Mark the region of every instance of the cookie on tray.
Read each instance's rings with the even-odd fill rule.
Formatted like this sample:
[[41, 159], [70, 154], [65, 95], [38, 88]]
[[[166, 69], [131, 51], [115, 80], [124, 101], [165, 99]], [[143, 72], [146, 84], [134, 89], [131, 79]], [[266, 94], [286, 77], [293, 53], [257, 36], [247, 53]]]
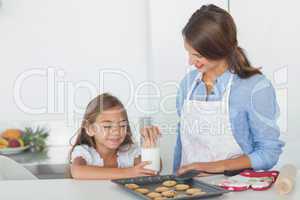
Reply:
[[168, 198], [172, 198], [176, 196], [177, 192], [173, 190], [169, 190], [171, 191], [162, 192], [162, 194], [163, 196]]
[[199, 195], [205, 195], [207, 193], [203, 191], [199, 192], [197, 192], [191, 195], [194, 196], [199, 196], [197, 195], [201, 196]]
[[164, 197], [158, 197], [153, 200], [166, 200], [168, 198]]
[[170, 188], [163, 186], [159, 186], [161, 187], [157, 187], [155, 190], [155, 191], [160, 193], [165, 192], [170, 190]]
[[129, 189], [134, 190], [140, 187], [138, 186], [140, 185], [134, 184], [125, 184], [125, 188], [126, 187]]
[[167, 180], [169, 181], [165, 181], [161, 184], [164, 186], [168, 187], [172, 187], [176, 185], [178, 183], [176, 181], [172, 180]]
[[187, 194], [192, 195], [195, 193], [202, 192], [202, 190], [198, 188], [189, 188], [191, 189], [187, 189], [186, 192]]
[[144, 188], [139, 188], [135, 190], [137, 192], [141, 194], [145, 194], [144, 195], [150, 192], [148, 189]]
[[147, 194], [148, 197], [152, 199], [156, 199], [157, 198], [162, 197], [162, 195], [160, 193], [156, 192], [151, 192]]
[[177, 184], [175, 187], [176, 190], [179, 191], [184, 191], [190, 188], [190, 186], [186, 184]]

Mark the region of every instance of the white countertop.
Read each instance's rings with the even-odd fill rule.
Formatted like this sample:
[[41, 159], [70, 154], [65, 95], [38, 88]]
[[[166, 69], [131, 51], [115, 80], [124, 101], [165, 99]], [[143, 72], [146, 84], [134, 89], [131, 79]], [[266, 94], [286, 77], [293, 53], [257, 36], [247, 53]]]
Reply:
[[[1, 199], [10, 200], [18, 200], [22, 199], [29, 200], [51, 200], [55, 199], [66, 200], [101, 200], [99, 199], [112, 200], [118, 199], [127, 200], [138, 199], [137, 197], [120, 188], [120, 187], [109, 181], [80, 181], [69, 179], [53, 179], [49, 180], [21, 181], [0, 181], [0, 195]], [[283, 199], [286, 200], [300, 200], [300, 187], [298, 183], [293, 192], [285, 196], [279, 196], [273, 187], [267, 191], [249, 191], [229, 193], [219, 197], [213, 198], [211, 199], [234, 200], [246, 199], [269, 200]], [[201, 178], [201, 180], [208, 182], [221, 178], [221, 176], [215, 176], [217, 177]], [[299, 183], [300, 177], [298, 173], [297, 182]]]

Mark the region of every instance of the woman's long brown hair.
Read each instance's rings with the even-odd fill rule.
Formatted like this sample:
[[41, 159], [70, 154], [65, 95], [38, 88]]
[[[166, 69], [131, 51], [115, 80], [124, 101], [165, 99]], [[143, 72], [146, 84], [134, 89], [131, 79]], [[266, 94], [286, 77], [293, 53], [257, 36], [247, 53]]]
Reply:
[[236, 26], [232, 17], [227, 11], [212, 4], [208, 5], [204, 5], [193, 14], [184, 28], [182, 32], [184, 38], [186, 42], [190, 45], [199, 53], [206, 58], [213, 60], [217, 60], [226, 59], [229, 66], [229, 70], [233, 73], [237, 74], [241, 78], [248, 78], [256, 74], [261, 74], [260, 70], [251, 66], [251, 64], [247, 57], [242, 48], [238, 46]]
[[[72, 146], [70, 153], [71, 154], [74, 148], [78, 145], [83, 145], [83, 144], [91, 147], [96, 148], [96, 145], [95, 138], [90, 136], [86, 133], [86, 127], [89, 125], [93, 124], [96, 120], [98, 115], [105, 111], [115, 107], [119, 107], [121, 108], [126, 120], [128, 121], [128, 116], [124, 106], [118, 98], [112, 95], [107, 93], [103, 93], [90, 101], [87, 107], [80, 127], [76, 134], [77, 137], [75, 142]], [[121, 145], [121, 147], [126, 145], [130, 145], [133, 144], [132, 135], [132, 133], [130, 127], [128, 125], [127, 132], [125, 139]]]

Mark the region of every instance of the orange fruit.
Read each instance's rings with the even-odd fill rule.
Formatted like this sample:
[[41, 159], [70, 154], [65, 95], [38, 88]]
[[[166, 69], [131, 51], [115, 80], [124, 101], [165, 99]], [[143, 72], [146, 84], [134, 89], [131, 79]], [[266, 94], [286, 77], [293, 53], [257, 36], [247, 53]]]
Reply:
[[9, 140], [12, 139], [20, 139], [21, 137], [21, 131], [17, 129], [9, 129], [5, 130], [2, 134], [2, 137]]

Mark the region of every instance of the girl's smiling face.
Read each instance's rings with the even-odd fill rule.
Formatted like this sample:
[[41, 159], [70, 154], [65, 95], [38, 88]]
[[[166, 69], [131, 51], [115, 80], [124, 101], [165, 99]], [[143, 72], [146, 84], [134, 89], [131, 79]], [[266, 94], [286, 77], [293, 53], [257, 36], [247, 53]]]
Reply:
[[128, 131], [128, 122], [124, 113], [124, 111], [121, 107], [117, 106], [102, 112], [97, 117], [95, 122], [91, 125], [89, 125], [87, 133], [91, 136], [94, 136], [96, 143], [97, 147], [99, 145], [104, 146], [109, 149], [114, 150], [118, 149], [121, 146], [125, 139]]

